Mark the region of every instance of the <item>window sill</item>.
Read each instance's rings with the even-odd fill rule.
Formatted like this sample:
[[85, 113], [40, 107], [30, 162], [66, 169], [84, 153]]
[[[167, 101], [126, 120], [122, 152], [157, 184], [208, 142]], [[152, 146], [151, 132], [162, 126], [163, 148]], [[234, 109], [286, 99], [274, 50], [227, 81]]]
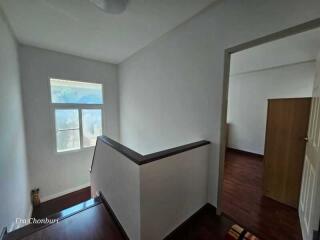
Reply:
[[90, 147], [86, 147], [79, 149], [71, 150], [67, 151], [57, 152], [55, 149], [55, 154], [60, 155], [66, 155], [71, 154], [84, 152], [89, 151], [93, 151], [95, 147], [96, 146], [92, 146]]

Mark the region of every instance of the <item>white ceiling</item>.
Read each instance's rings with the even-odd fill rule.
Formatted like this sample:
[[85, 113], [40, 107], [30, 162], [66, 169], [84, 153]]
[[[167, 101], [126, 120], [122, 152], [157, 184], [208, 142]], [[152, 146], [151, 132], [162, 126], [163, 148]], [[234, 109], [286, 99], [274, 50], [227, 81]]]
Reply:
[[254, 71], [286, 65], [315, 60], [320, 50], [320, 28], [319, 28], [291, 36], [278, 40], [254, 47], [231, 55], [231, 60], [230, 71], [231, 75]]
[[127, 10], [123, 13], [119, 15], [107, 14], [99, 9], [88, 0], [0, 0], [1, 5], [8, 19], [19, 42], [30, 45], [99, 60], [116, 63], [120, 62], [185, 21], [213, 2], [215, 0], [129, 0], [129, 4]]

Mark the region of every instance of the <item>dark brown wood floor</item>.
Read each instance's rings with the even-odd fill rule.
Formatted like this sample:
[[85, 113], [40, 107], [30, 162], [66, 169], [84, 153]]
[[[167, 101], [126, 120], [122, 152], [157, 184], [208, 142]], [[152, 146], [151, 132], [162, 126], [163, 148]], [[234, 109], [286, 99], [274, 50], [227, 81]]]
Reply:
[[224, 216], [217, 216], [215, 212], [214, 207], [205, 207], [192, 217], [183, 224], [164, 240], [224, 240], [227, 233], [230, 228], [234, 223], [231, 220]]
[[[73, 239], [82, 240], [89, 240], [87, 239], [96, 240], [125, 240], [114, 220], [106, 209], [106, 207], [102, 204], [97, 205], [62, 220], [59, 223], [50, 225], [34, 233], [23, 238], [25, 240], [49, 239], [56, 240], [75, 240]], [[220, 217], [216, 215], [213, 207], [205, 207], [170, 235], [166, 240], [223, 240], [229, 228], [232, 226], [233, 222], [224, 216]]]
[[102, 203], [98, 205], [90, 208], [62, 220], [58, 223], [50, 225], [22, 239], [25, 240], [36, 240], [40, 239], [51, 240], [90, 240], [88, 239], [97, 240], [123, 240], [121, 233], [117, 227], [114, 223], [111, 217]]
[[[266, 240], [301, 240], [302, 238], [297, 212], [295, 209], [286, 206], [262, 195], [262, 174], [263, 166], [261, 158], [254, 156], [232, 151], [227, 151], [226, 158], [224, 186], [222, 206], [224, 212], [226, 216], [217, 216], [214, 211], [213, 207], [206, 207], [171, 234], [165, 240], [223, 240], [228, 230], [234, 224], [230, 219], [254, 233], [259, 237]], [[61, 220], [58, 224], [54, 224], [44, 228], [37, 232], [24, 238], [25, 240], [38, 239], [103, 239], [123, 240], [124, 239], [119, 229], [103, 203]], [[90, 187], [44, 203], [34, 212], [34, 216], [41, 218], [45, 217], [81, 202], [88, 200], [90, 197]]]
[[45, 202], [41, 203], [39, 207], [33, 209], [32, 217], [39, 218], [44, 218], [68, 208], [85, 201], [89, 200], [91, 197], [90, 187], [87, 187], [71, 193], [62, 196]]
[[[50, 225], [24, 238], [25, 240], [38, 239], [64, 239], [68, 240], [79, 239], [101, 239], [124, 240], [124, 238], [114, 220], [103, 204], [100, 204], [68, 217], [62, 220], [57, 224]], [[208, 205], [170, 235], [166, 240], [207, 240], [212, 239], [219, 240], [223, 240], [227, 232], [233, 223], [231, 220], [224, 216], [216, 216], [214, 207]], [[43, 218], [51, 215], [55, 213], [77, 204], [90, 198], [90, 188], [86, 188], [43, 203], [33, 214], [36, 218]], [[13, 237], [10, 239], [17, 239]]]
[[261, 238], [268, 240], [302, 240], [302, 235], [297, 210], [280, 203], [269, 198], [263, 196], [263, 162], [261, 157], [259, 157], [230, 150], [227, 150], [226, 155], [224, 180], [222, 202], [222, 208], [224, 213], [233, 220]]

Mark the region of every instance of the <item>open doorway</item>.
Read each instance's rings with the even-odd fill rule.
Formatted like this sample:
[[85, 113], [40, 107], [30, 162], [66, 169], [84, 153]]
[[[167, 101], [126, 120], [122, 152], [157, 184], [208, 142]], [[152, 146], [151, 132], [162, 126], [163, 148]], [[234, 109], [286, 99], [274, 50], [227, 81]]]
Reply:
[[[312, 226], [318, 223], [317, 205], [311, 202], [317, 200], [317, 184], [319, 172], [319, 155], [312, 152], [319, 150], [318, 142], [319, 134], [319, 104], [317, 80], [315, 81], [317, 69], [316, 59], [320, 48], [320, 27], [310, 30], [281, 38], [277, 37], [273, 41], [272, 37], [260, 44], [252, 43], [230, 51], [226, 55], [227, 59], [228, 93], [228, 102], [226, 114], [226, 137], [225, 154], [223, 164], [220, 196], [220, 210], [236, 222], [263, 239], [311, 239], [314, 231], [319, 226]], [[313, 159], [313, 172], [305, 161], [306, 149], [310, 144], [309, 150]], [[315, 132], [311, 140], [317, 144], [307, 143], [310, 133]], [[310, 121], [310, 110], [312, 120]], [[312, 125], [311, 131], [309, 121]]]

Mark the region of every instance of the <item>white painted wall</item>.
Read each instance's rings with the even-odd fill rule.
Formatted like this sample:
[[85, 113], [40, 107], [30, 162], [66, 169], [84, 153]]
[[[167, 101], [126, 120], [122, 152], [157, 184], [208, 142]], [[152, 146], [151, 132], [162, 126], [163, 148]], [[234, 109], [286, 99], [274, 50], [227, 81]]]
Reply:
[[101, 191], [105, 197], [130, 239], [135, 240], [161, 240], [207, 203], [207, 173], [209, 145], [204, 146], [184, 152], [146, 164], [138, 165], [108, 145], [99, 140], [96, 149], [94, 163], [92, 168], [91, 177], [92, 194], [94, 195]]
[[316, 61], [317, 53], [320, 48], [320, 27], [283, 38], [260, 45], [232, 54], [230, 66], [230, 74], [234, 75], [236, 74], [245, 73], [277, 67], [311, 61]]
[[105, 129], [103, 133], [118, 140], [119, 136], [118, 97], [117, 67], [114, 65], [91, 60], [46, 50], [22, 45], [19, 48], [23, 95], [25, 114], [26, 134], [28, 145], [27, 149], [28, 153], [31, 181], [32, 187], [40, 187], [40, 191], [42, 200], [49, 199], [85, 186], [89, 184], [89, 169], [93, 154], [93, 148], [88, 149], [75, 152], [57, 153], [55, 147], [55, 135], [53, 110], [51, 112], [49, 80], [50, 77], [63, 79], [103, 83], [104, 87], [104, 101], [103, 116]]
[[280, 67], [240, 74], [230, 76], [228, 103], [228, 119], [229, 127], [228, 146], [237, 149], [259, 154], [264, 154], [265, 134], [266, 130], [267, 110], [267, 99], [276, 98], [311, 97], [315, 72], [315, 61], [310, 62], [284, 66]]
[[140, 218], [140, 167], [129, 159], [100, 140], [99, 140], [96, 148], [94, 164], [93, 165], [91, 175], [91, 190], [94, 195], [101, 191], [130, 239], [135, 240], [139, 240], [141, 227]]
[[195, 17], [170, 32], [132, 56], [121, 64], [119, 69], [120, 83], [120, 115], [121, 141], [127, 146], [143, 153], [156, 151], [200, 139], [207, 139], [212, 142], [209, 166], [209, 201], [216, 206], [217, 201], [221, 115], [223, 77], [224, 49], [319, 17], [320, 13], [320, 2], [316, 0], [285, 0], [281, 1], [273, 0], [244, 0], [240, 1], [224, 0], [215, 3]]
[[21, 93], [18, 59], [17, 48], [16, 42], [1, 11], [0, 12], [0, 101], [0, 189], [1, 200], [0, 209], [0, 232], [4, 226], [10, 231], [15, 221], [16, 217], [22, 217], [20, 218], [30, 217], [31, 209], [27, 160], [24, 126]]
[[207, 173], [209, 146], [207, 145], [201, 147], [146, 164], [141, 166], [141, 191], [141, 240], [160, 240], [164, 238], [207, 203]]

